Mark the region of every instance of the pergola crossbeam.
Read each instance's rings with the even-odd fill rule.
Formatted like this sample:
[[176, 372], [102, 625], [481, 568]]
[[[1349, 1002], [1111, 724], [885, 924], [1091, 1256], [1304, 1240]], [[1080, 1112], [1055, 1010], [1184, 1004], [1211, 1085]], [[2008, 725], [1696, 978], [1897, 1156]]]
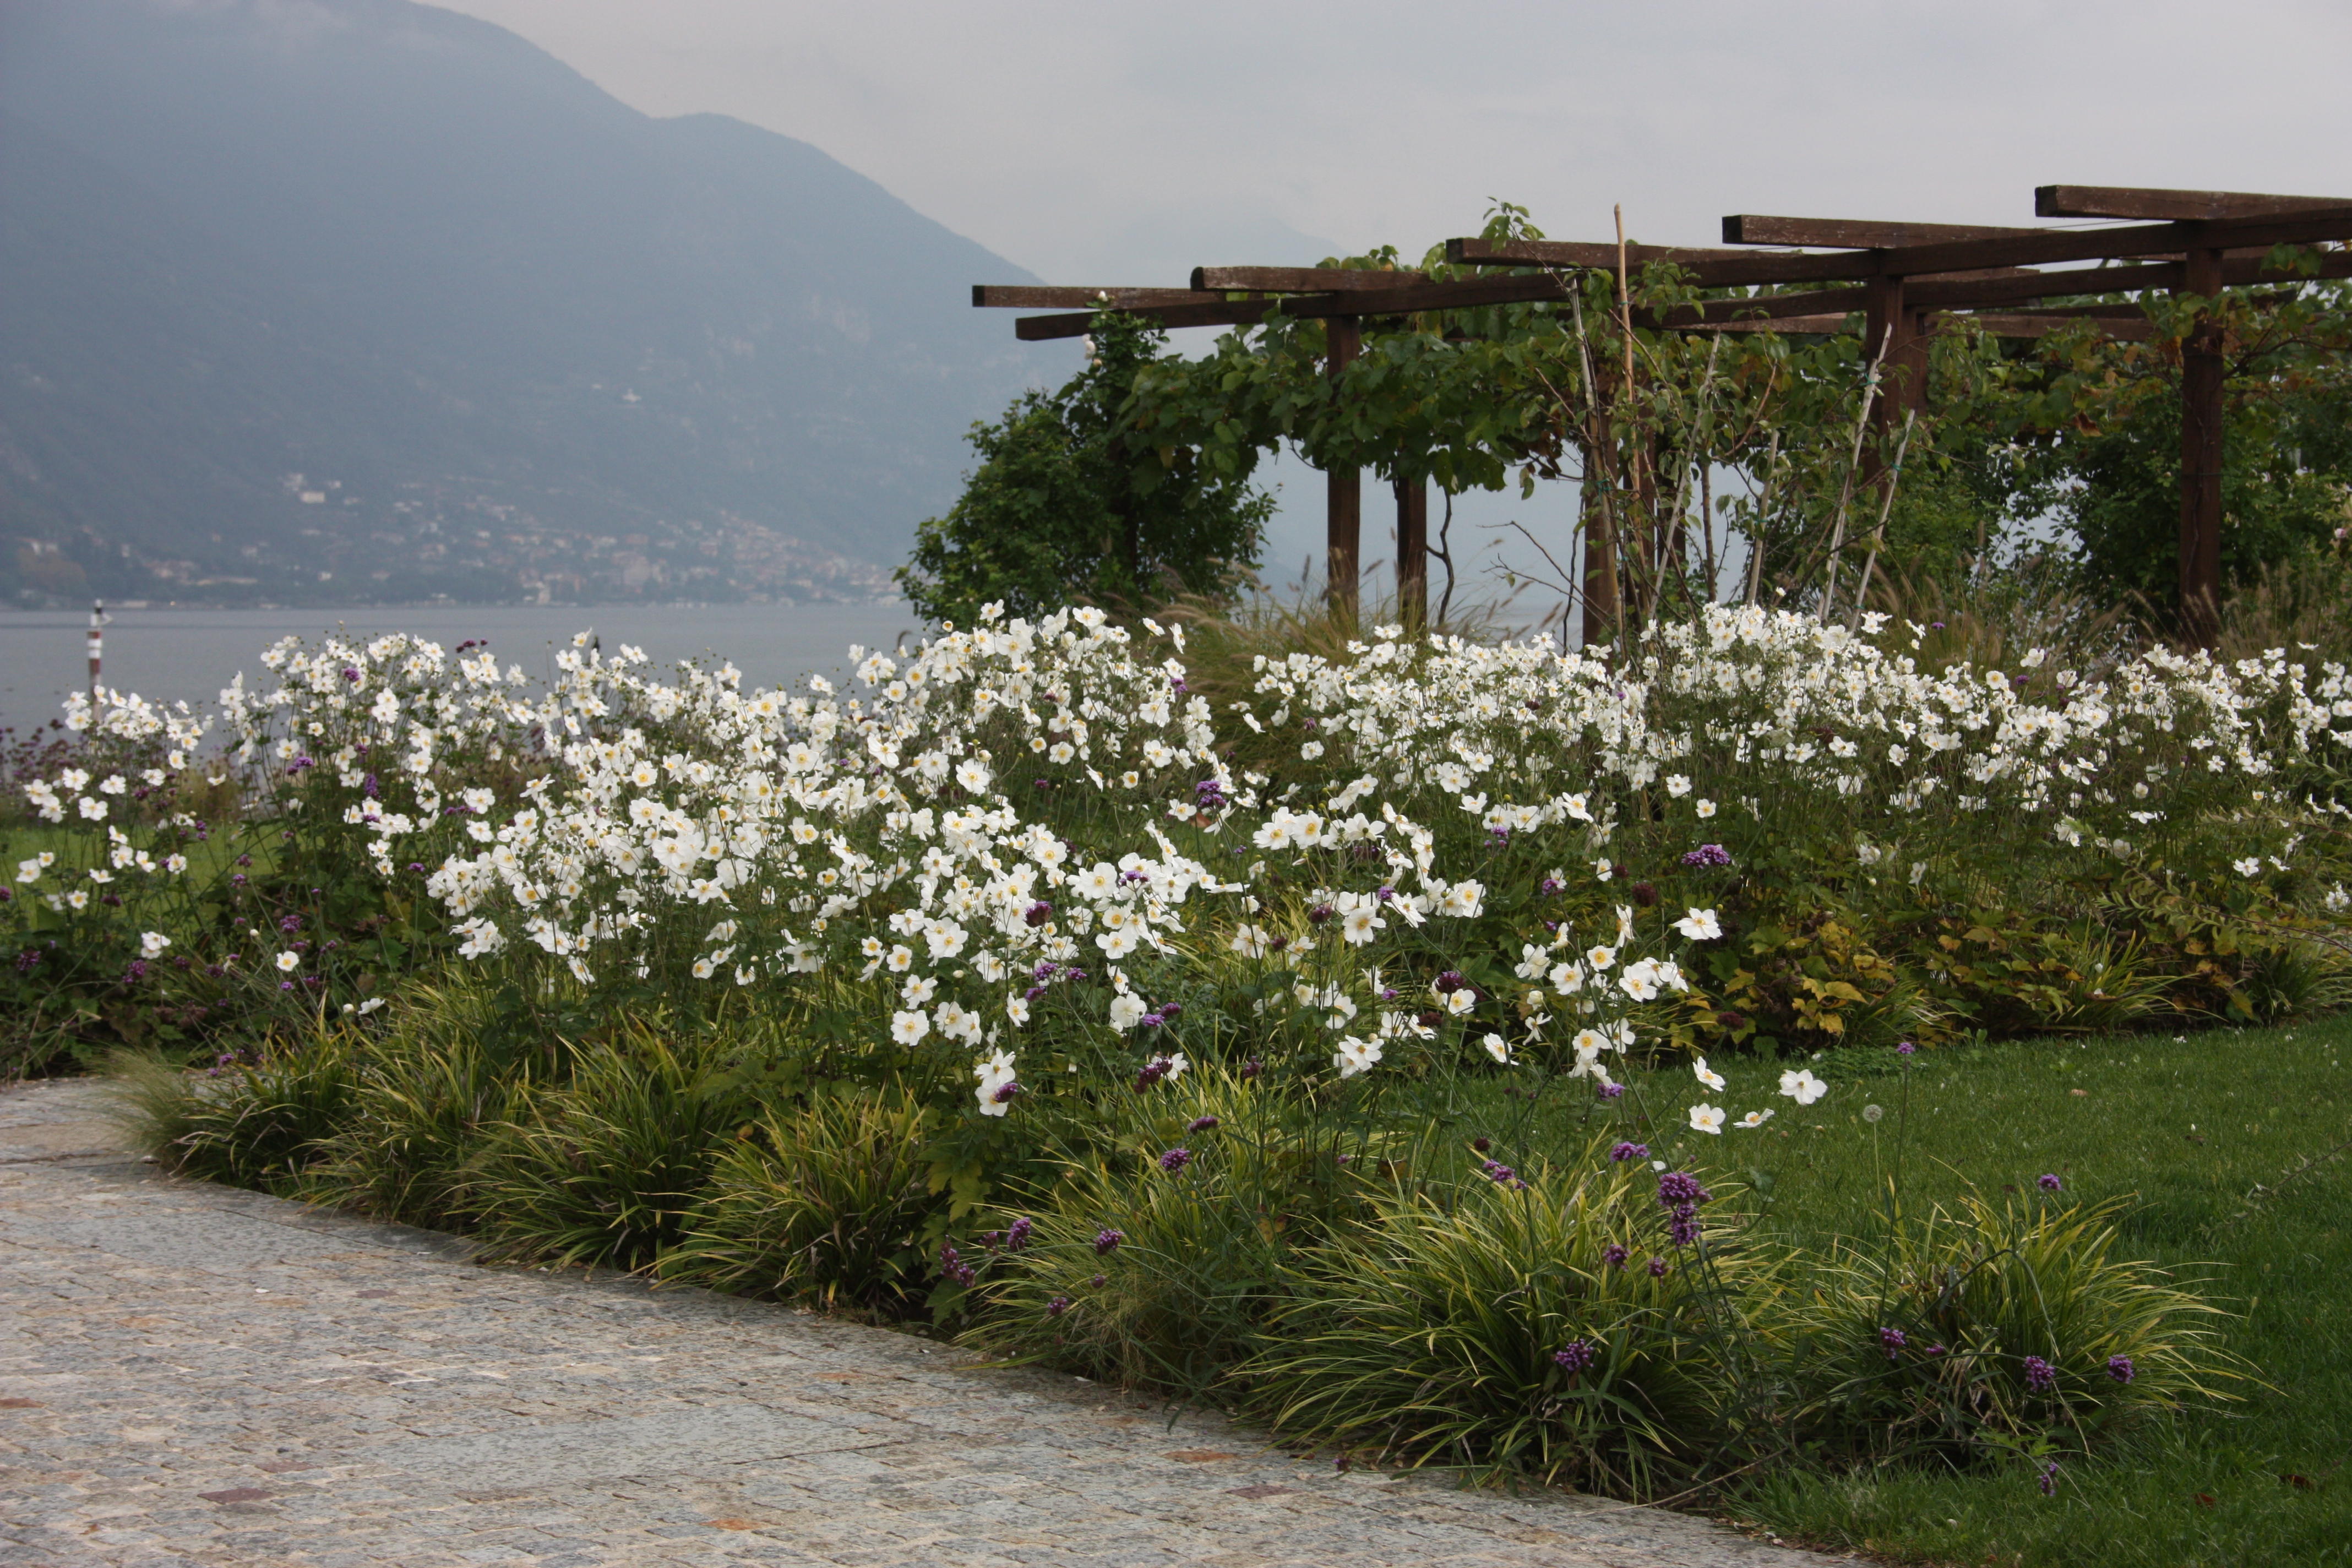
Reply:
[[2035, 216], [2049, 217], [2084, 217], [2147, 220], [2210, 220], [2306, 212], [2342, 206], [2343, 198], [2184, 190], [2067, 185], [2038, 186], [2035, 193]]

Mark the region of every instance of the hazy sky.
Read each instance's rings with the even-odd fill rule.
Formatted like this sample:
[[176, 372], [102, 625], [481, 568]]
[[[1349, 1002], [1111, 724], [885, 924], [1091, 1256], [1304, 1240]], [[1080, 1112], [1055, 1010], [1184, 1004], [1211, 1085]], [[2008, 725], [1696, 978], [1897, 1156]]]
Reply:
[[1410, 251], [1476, 227], [1490, 195], [1519, 202], [1556, 237], [1604, 238], [1619, 200], [1637, 237], [1712, 244], [1727, 211], [1988, 222], [2031, 222], [2031, 187], [2054, 182], [2352, 194], [2344, 112], [2352, 97], [2352, 5], [2344, 0], [2105, 3], [1652, 0], [1650, 5], [1496, 1], [1136, 5], [1118, 0], [446, 0], [521, 34], [648, 113], [719, 110], [814, 143], [942, 222], [1056, 283], [1180, 283], [1191, 265], [1290, 261], [1388, 242]]
[[[532, 39], [631, 105], [656, 115], [717, 110], [814, 143], [929, 215], [1054, 283], [1181, 285], [1194, 264], [1295, 264], [1391, 243], [1412, 257], [1442, 237], [1475, 232], [1495, 196], [1526, 206], [1555, 238], [1605, 239], [1621, 200], [1633, 236], [1651, 242], [1715, 244], [1726, 212], [2029, 224], [2036, 184], [2137, 184], [2352, 195], [2345, 109], [2352, 98], [2352, 0], [2034, 4], [2030, 0], [1650, 0], [1650, 4], [1499, 0], [1135, 4], [1123, 0], [444, 0]], [[1458, 531], [1493, 594], [1500, 564], [1535, 565], [1533, 552], [1501, 527], [1516, 520], [1561, 551], [1572, 537], [1574, 488], [1553, 484], [1535, 499], [1463, 497]], [[1265, 472], [1283, 489], [1265, 567], [1278, 584], [1322, 543], [1320, 479], [1287, 458]], [[1386, 545], [1385, 498], [1366, 487], [1367, 563]], [[1176, 346], [1199, 353], [1213, 332], [1178, 332]]]

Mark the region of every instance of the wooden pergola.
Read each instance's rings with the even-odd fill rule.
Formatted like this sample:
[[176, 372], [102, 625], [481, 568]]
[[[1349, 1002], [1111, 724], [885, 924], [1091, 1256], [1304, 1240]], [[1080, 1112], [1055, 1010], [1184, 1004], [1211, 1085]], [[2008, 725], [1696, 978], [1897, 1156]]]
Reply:
[[[2125, 220], [2111, 226], [2004, 227], [1733, 215], [1723, 219], [1724, 249], [1600, 242], [1448, 240], [1449, 264], [1496, 269], [1494, 275], [1441, 281], [1419, 271], [1249, 267], [1196, 268], [1188, 289], [974, 286], [975, 306], [1069, 311], [1020, 319], [1015, 334], [1025, 342], [1082, 337], [1105, 308], [1146, 316], [1171, 329], [1253, 324], [1270, 312], [1328, 321], [1327, 372], [1337, 378], [1359, 353], [1364, 320], [1567, 299], [1577, 273], [1672, 262], [1696, 288], [1777, 289], [1630, 317], [1637, 328], [1689, 331], [1838, 332], [1859, 311], [1866, 342], [1887, 375], [1872, 417], [1885, 423], [1923, 407], [1929, 337], [1958, 320], [1998, 336], [2039, 336], [2084, 319], [2115, 338], [2146, 338], [2151, 326], [2140, 305], [2045, 306], [2045, 300], [2154, 291], [2215, 297], [2223, 287], [2305, 281], [2310, 272], [2268, 267], [2272, 247], [2352, 242], [2352, 199], [2243, 193], [2055, 185], [2036, 190], [2038, 217]], [[2179, 580], [2185, 635], [2198, 646], [2211, 646], [2219, 628], [2224, 353], [2219, 324], [2204, 322], [2184, 344]], [[1356, 597], [1362, 508], [1360, 470], [1327, 469], [1327, 572], [1330, 593], [1352, 607]], [[1426, 485], [1397, 486], [1397, 586], [1408, 614], [1426, 605]], [[2320, 255], [2317, 277], [2352, 278], [2352, 249]]]

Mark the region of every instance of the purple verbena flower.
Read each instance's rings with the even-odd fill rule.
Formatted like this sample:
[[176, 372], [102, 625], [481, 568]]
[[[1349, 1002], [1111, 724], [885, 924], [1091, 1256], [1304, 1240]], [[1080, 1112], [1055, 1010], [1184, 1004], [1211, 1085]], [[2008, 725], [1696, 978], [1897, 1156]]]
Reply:
[[1678, 1171], [1664, 1173], [1658, 1179], [1657, 1198], [1662, 1206], [1671, 1208], [1709, 1201], [1711, 1194], [1689, 1173]]
[[1160, 1157], [1160, 1164], [1162, 1170], [1171, 1173], [1181, 1173], [1191, 1162], [1193, 1157], [1190, 1150], [1182, 1147], [1176, 1147], [1164, 1152]]
[[1650, 1152], [1647, 1145], [1630, 1142], [1620, 1142], [1612, 1148], [1609, 1158], [1613, 1163], [1623, 1163], [1648, 1159]]
[[1630, 1256], [1629, 1250], [1622, 1245], [1612, 1243], [1602, 1250], [1602, 1258], [1604, 1264], [1612, 1268], [1622, 1268]]
[[1572, 1375], [1591, 1368], [1596, 1358], [1594, 1348], [1584, 1341], [1580, 1339], [1571, 1341], [1554, 1353], [1554, 1362]]
[[1013, 1221], [1005, 1235], [1004, 1247], [1008, 1252], [1019, 1252], [1024, 1250], [1030, 1243], [1034, 1227], [1033, 1221], [1025, 1215], [1017, 1217]]
[[1878, 1332], [1879, 1341], [1890, 1361], [1896, 1361], [1898, 1352], [1907, 1345], [1906, 1336], [1902, 1330], [1890, 1327], [1882, 1327]]
[[1198, 1117], [1189, 1123], [1187, 1129], [1188, 1132], [1198, 1132], [1217, 1128], [1221, 1123], [1221, 1119], [1213, 1114]]
[[1654, 1256], [1648, 1261], [1646, 1268], [1653, 1278], [1664, 1278], [1670, 1270], [1670, 1266], [1664, 1258]]
[[2110, 1377], [2118, 1384], [2129, 1384], [2135, 1376], [2135, 1367], [2132, 1359], [2128, 1355], [2117, 1354], [2110, 1357], [2106, 1363], [2106, 1370]]
[[1916, 1053], [1916, 1045], [1908, 1040], [1898, 1043], [1895, 1048], [1899, 1055], [1907, 1057]]
[[1066, 1296], [1055, 1295], [1046, 1303], [1045, 1311], [1049, 1317], [1058, 1317], [1069, 1310], [1070, 1301]]
[[1731, 865], [1731, 858], [1727, 850], [1718, 844], [1710, 843], [1702, 845], [1680, 857], [1682, 865], [1694, 868], [1717, 868]]
[[1598, 1092], [1601, 1100], [1613, 1100], [1621, 1098], [1624, 1091], [1624, 1085], [1612, 1082], [1598, 1086]]
[[2043, 1496], [2053, 1496], [2057, 1488], [2060, 1467], [2057, 1460], [2052, 1459], [2045, 1463], [2037, 1484]]
[[[1114, 1251], [1126, 1239], [1122, 1232], [1112, 1228], [1106, 1228], [1097, 1234], [1093, 1245], [1098, 1256], [1105, 1256]], [[1101, 1279], [1097, 1276], [1097, 1284]]]
[[2060, 1190], [2063, 1184], [2060, 1177], [2054, 1173], [2045, 1173], [2037, 1178], [2037, 1184], [2042, 1191], [2053, 1193]]
[[2023, 1358], [2022, 1363], [2029, 1390], [2035, 1393], [2046, 1394], [2054, 1388], [2056, 1380], [2055, 1371], [2050, 1363], [2037, 1355], [2028, 1355]]

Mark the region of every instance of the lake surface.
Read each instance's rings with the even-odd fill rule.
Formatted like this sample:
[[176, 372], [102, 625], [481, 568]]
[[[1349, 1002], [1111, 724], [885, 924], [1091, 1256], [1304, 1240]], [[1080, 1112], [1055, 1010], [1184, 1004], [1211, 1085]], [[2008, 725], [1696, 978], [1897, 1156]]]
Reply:
[[[467, 638], [487, 638], [503, 663], [541, 677], [551, 668], [554, 651], [580, 630], [593, 629], [609, 653], [625, 642], [641, 647], [659, 665], [708, 653], [731, 659], [743, 672], [745, 688], [783, 685], [810, 671], [838, 674], [852, 643], [881, 647], [919, 629], [913, 608], [903, 603], [810, 605], [422, 607], [280, 610], [139, 609], [116, 611], [105, 630], [103, 677], [108, 687], [159, 700], [209, 704], [240, 670], [254, 689], [267, 673], [257, 656], [284, 635], [319, 637], [339, 630], [359, 637], [404, 630], [450, 647]], [[0, 613], [0, 724], [25, 730], [59, 714], [64, 697], [87, 686], [86, 613]]]

